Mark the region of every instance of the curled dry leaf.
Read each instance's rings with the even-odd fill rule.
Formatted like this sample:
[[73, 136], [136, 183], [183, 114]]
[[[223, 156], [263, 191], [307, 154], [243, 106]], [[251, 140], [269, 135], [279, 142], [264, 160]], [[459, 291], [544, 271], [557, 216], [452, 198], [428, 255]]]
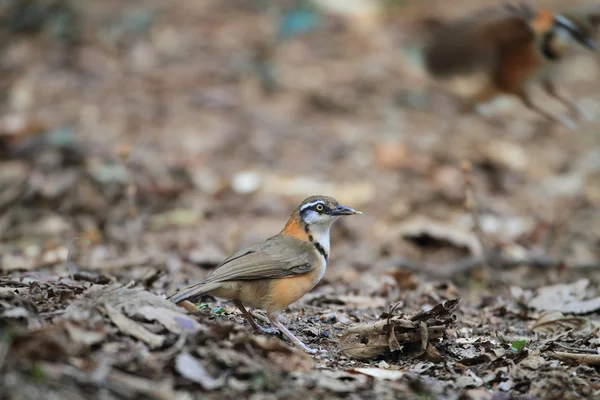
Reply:
[[146, 343], [151, 348], [157, 348], [162, 346], [165, 339], [162, 335], [156, 334], [150, 331], [137, 322], [129, 318], [119, 311], [120, 310], [116, 307], [106, 304], [105, 309], [107, 315], [122, 333], [129, 335]]
[[584, 314], [600, 310], [600, 297], [585, 299], [586, 295], [586, 290], [589, 284], [589, 279], [583, 279], [569, 284], [560, 284], [543, 287], [538, 290], [537, 294], [529, 301], [528, 305], [537, 310], [552, 310], [559, 311], [563, 313]]
[[314, 362], [313, 358], [303, 351], [295, 347], [291, 347], [280, 340], [262, 335], [249, 335], [240, 337], [235, 343], [237, 347], [246, 347], [250, 344], [263, 350], [271, 363], [281, 370], [289, 373], [293, 372], [310, 371], [314, 366]]
[[360, 390], [365, 388], [368, 384], [369, 379], [367, 376], [360, 374], [352, 374], [346, 371], [326, 370], [321, 370], [314, 374], [315, 381], [314, 386], [336, 393], [355, 393]]
[[225, 375], [218, 378], [213, 378], [208, 372], [200, 360], [197, 359], [186, 352], [182, 352], [175, 358], [175, 367], [178, 373], [187, 379], [199, 384], [206, 390], [214, 390], [223, 386], [225, 382]]
[[421, 352], [431, 353], [432, 359], [439, 359], [432, 350], [428, 351], [428, 345], [432, 340], [436, 340], [444, 336], [447, 328], [455, 319], [451, 312], [458, 302], [458, 298], [435, 306], [432, 310], [418, 314], [408, 320], [395, 317], [369, 324], [362, 324], [348, 330], [340, 339], [339, 348], [344, 355], [357, 359], [366, 360], [373, 358], [388, 352], [402, 350], [406, 344], [421, 343]]
[[98, 308], [105, 310], [106, 314], [119, 329], [123, 333], [134, 337], [145, 342], [152, 348], [161, 347], [165, 340], [164, 336], [150, 331], [132, 318], [142, 318], [148, 321], [157, 321], [169, 331], [178, 334], [198, 332], [202, 327], [198, 322], [184, 313], [183, 308], [178, 307], [166, 300], [147, 291], [111, 286], [107, 287], [101, 286], [93, 286], [80, 299], [69, 306], [65, 317], [70, 319], [81, 320], [88, 318], [93, 309]]
[[572, 316], [566, 316], [558, 311], [546, 311], [541, 313], [532, 328], [533, 331], [547, 333], [554, 332], [561, 329], [566, 330], [566, 329], [579, 330], [584, 328], [588, 325], [588, 321], [585, 318]]
[[402, 224], [398, 228], [402, 237], [407, 240], [416, 240], [425, 237], [433, 239], [460, 252], [467, 251], [469, 255], [476, 257], [482, 254], [481, 246], [475, 234], [458, 226], [446, 224], [444, 224], [421, 217], [416, 217]]

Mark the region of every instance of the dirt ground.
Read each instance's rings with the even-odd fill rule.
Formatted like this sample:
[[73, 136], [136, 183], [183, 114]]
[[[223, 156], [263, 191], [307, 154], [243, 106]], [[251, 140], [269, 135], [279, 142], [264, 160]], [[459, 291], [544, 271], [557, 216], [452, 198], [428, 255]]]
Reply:
[[[377, 18], [357, 0], [335, 12], [336, 2], [318, 0], [321, 9], [265, 0], [139, 1], [35, 0], [0, 2], [0, 88], [0, 399], [218, 398], [285, 399], [561, 399], [600, 398], [600, 60], [584, 53], [565, 66], [560, 88], [589, 113], [576, 132], [545, 120], [512, 99], [501, 99], [475, 115], [454, 118], [454, 103], [422, 72], [419, 46], [427, 32], [426, 17], [451, 18], [490, 1], [388, 0], [387, 18]], [[192, 314], [166, 301], [166, 295], [201, 279], [229, 253], [278, 233], [292, 211], [307, 195], [327, 194], [365, 214], [342, 219], [333, 226], [329, 268], [318, 286], [286, 311], [287, 326], [307, 344], [327, 351], [311, 357], [280, 336], [255, 334], [233, 304], [206, 296]], [[568, 110], [538, 91], [534, 101], [555, 114], [566, 115]], [[536, 5], [553, 7], [560, 1], [532, 1]], [[266, 325], [264, 312], [252, 311]]]

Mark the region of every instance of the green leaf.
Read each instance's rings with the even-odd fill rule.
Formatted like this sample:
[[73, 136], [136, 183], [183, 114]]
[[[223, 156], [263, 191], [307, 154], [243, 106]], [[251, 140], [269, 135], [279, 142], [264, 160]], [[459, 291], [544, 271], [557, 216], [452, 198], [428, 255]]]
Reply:
[[526, 344], [526, 340], [522, 339], [524, 340], [517, 340], [512, 343], [512, 350], [514, 353], [518, 353], [519, 352], [524, 348]]
[[44, 380], [45, 376], [44, 372], [42, 368], [39, 364], [35, 363], [31, 366], [30, 372], [30, 376], [36, 381], [40, 382]]
[[216, 314], [219, 315], [225, 312], [225, 309], [222, 307], [215, 307], [217, 308], [213, 308], [211, 311], [212, 314]]

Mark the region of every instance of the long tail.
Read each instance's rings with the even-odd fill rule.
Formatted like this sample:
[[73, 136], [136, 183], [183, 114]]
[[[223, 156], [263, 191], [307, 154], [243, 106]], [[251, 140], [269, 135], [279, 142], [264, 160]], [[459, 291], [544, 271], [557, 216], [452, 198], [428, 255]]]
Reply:
[[181, 290], [168, 297], [167, 299], [176, 304], [181, 302], [187, 300], [191, 302], [195, 302], [199, 297], [220, 287], [220, 283], [210, 283], [206, 284], [201, 282], [202, 283], [197, 283]]

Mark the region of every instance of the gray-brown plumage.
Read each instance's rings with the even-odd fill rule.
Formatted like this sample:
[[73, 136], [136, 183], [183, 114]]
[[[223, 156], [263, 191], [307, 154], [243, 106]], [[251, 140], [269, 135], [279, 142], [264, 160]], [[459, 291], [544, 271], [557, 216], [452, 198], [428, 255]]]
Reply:
[[[194, 302], [202, 295], [221, 288], [224, 282], [258, 280], [262, 279], [285, 278], [307, 273], [313, 270], [318, 263], [318, 255], [314, 252], [313, 244], [307, 241], [299, 242], [293, 237], [282, 235], [277, 235], [263, 242], [238, 251], [226, 259], [211, 272], [201, 284], [197, 284], [178, 292], [168, 299], [176, 303], [186, 300]], [[253, 304], [253, 299], [245, 299], [244, 303], [252, 307], [259, 307]]]
[[297, 345], [312, 354], [317, 351], [309, 348], [290, 332], [277, 318], [281, 312], [312, 289], [324, 275], [329, 254], [329, 233], [331, 226], [340, 216], [359, 213], [351, 208], [339, 205], [335, 199], [325, 196], [313, 196], [304, 200], [292, 214], [280, 233], [262, 242], [239, 251], [227, 258], [201, 282], [192, 285], [172, 295], [169, 299], [176, 304], [186, 301], [196, 301], [204, 294], [232, 300], [255, 330], [267, 331], [257, 325], [244, 305], [264, 309], [272, 324]]

